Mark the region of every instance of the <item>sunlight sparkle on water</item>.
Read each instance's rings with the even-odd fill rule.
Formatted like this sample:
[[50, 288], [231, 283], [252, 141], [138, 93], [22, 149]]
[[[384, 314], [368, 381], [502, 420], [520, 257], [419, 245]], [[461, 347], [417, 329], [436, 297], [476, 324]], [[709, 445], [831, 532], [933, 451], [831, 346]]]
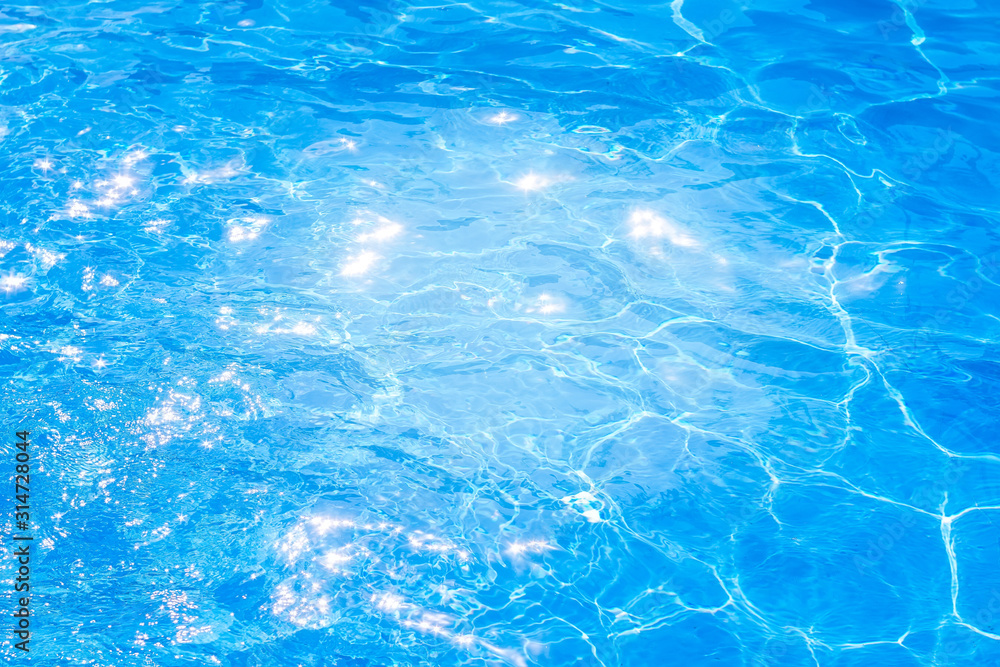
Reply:
[[375, 252], [365, 250], [354, 256], [349, 258], [342, 268], [341, 275], [348, 276], [359, 276], [364, 274], [371, 270], [380, 258]]
[[629, 236], [635, 239], [657, 239], [664, 238], [674, 245], [685, 247], [695, 247], [699, 245], [697, 241], [687, 233], [680, 229], [678, 225], [652, 210], [648, 209], [636, 209], [630, 214], [628, 221], [630, 228]]
[[376, 242], [389, 240], [399, 235], [403, 229], [402, 225], [396, 223], [384, 218], [380, 218], [380, 224], [374, 230], [361, 234], [357, 237], [357, 241], [362, 242], [374, 241]]
[[9, 294], [23, 289], [27, 281], [26, 277], [11, 272], [1, 277], [0, 278], [0, 289]]
[[488, 118], [488, 122], [500, 126], [513, 122], [519, 119], [519, 116], [504, 110]]
[[513, 185], [524, 191], [535, 191], [540, 190], [550, 185], [553, 181], [548, 177], [530, 172], [517, 180]]

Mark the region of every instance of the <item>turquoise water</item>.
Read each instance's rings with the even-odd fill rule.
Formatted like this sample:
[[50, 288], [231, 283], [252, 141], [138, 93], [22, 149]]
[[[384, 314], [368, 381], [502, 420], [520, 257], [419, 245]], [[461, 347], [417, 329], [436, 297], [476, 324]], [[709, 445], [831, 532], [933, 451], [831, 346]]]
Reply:
[[[40, 665], [684, 667], [1000, 665], [1000, 422], [1000, 196], [1000, 5], [970, 2], [683, 2], [494, 0], [468, 3], [115, 0], [104, 2], [5, 3], [0, 14], [0, 388], [9, 489], [2, 517], [9, 554], [16, 534], [32, 534], [30, 662]], [[31, 429], [31, 527], [14, 521], [15, 430]], [[4, 655], [28, 663], [13, 633], [15, 559], [8, 554], [3, 571]]]

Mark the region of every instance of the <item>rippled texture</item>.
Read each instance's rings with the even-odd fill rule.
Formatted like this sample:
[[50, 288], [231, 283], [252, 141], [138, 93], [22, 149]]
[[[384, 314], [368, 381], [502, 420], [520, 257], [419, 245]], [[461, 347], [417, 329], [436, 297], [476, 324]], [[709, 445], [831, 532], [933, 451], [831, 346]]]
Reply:
[[4, 4], [0, 20], [0, 286], [5, 460], [16, 425], [35, 431], [35, 665], [555, 666], [987, 665], [1000, 663], [1000, 456], [996, 442], [1000, 397], [1000, 197], [1000, 6], [961, 0], [684, 2], [494, 0], [470, 3], [115, 0]]

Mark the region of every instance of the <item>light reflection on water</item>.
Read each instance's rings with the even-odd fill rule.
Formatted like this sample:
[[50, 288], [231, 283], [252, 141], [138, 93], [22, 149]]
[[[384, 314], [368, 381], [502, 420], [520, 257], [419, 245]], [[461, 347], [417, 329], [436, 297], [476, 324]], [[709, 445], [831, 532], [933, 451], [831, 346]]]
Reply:
[[[0, 264], [0, 367], [12, 369], [3, 399], [11, 418], [33, 419], [40, 439], [39, 582], [49, 608], [40, 660], [117, 664], [308, 664], [316, 659], [377, 664], [644, 665], [665, 664], [986, 664], [1000, 653], [982, 611], [994, 547], [988, 539], [998, 459], [989, 446], [992, 364], [997, 325], [995, 204], [981, 176], [996, 150], [982, 121], [992, 98], [977, 77], [933, 45], [967, 42], [986, 68], [999, 52], [961, 7], [917, 43], [869, 19], [845, 19], [859, 7], [746, 7], [510, 4], [418, 6], [393, 1], [373, 7], [337, 2], [6, 7], [0, 33], [5, 58], [0, 140], [6, 158]], [[863, 572], [848, 557], [904, 519], [913, 526]], [[898, 77], [874, 91], [851, 56], [896, 59]], [[931, 312], [935, 355], [906, 345]], [[957, 480], [942, 482], [940, 473], [959, 460], [970, 466]], [[942, 18], [929, 4], [901, 25]], [[892, 184], [871, 225], [869, 198]], [[947, 147], [929, 129], [950, 123], [956, 128]], [[913, 499], [919, 482], [932, 486], [927, 503]], [[818, 45], [806, 63], [800, 45]]]

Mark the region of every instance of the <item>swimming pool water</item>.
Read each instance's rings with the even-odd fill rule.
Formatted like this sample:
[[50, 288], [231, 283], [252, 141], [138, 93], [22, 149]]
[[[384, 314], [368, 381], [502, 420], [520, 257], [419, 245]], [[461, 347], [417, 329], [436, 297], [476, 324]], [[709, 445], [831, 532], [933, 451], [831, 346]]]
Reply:
[[1000, 421], [1000, 196], [1000, 5], [977, 1], [627, 0], [317, 1], [313, 0], [5, 2], [0, 13], [0, 390], [4, 429], [4, 654], [9, 661], [29, 661], [14, 645], [14, 431], [32, 430], [32, 664], [43, 665], [686, 667], [1000, 665]]

